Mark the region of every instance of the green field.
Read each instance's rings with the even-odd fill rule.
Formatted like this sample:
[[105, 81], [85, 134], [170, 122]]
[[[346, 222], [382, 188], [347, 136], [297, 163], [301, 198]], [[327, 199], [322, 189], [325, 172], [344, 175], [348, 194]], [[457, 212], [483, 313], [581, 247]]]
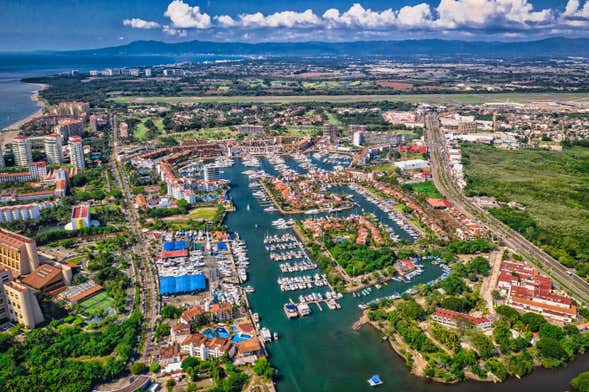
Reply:
[[410, 187], [414, 192], [427, 198], [441, 198], [442, 196], [438, 190], [435, 186], [431, 181], [427, 181], [422, 183], [411, 184]]
[[92, 314], [99, 310], [113, 307], [113, 300], [104, 292], [100, 292], [92, 297], [80, 303], [80, 305], [86, 313]]
[[323, 95], [311, 96], [307, 95], [295, 96], [202, 96], [168, 97], [156, 96], [152, 97], [130, 96], [109, 98], [114, 102], [121, 103], [167, 103], [171, 104], [184, 103], [208, 103], [212, 102], [227, 103], [253, 102], [258, 103], [286, 103], [309, 102], [327, 102], [344, 103], [390, 101], [416, 103], [472, 103], [499, 102], [526, 103], [538, 101], [589, 101], [589, 93], [498, 93], [496, 94], [409, 94], [387, 95]]
[[480, 194], [493, 196], [504, 202], [514, 201], [523, 205], [525, 209], [510, 208], [506, 206], [490, 210], [491, 213], [521, 233], [527, 238], [541, 246], [565, 265], [576, 268], [583, 277], [589, 275], [589, 148], [577, 147], [566, 149], [562, 152], [535, 150], [506, 151], [483, 145], [466, 144], [463, 149], [463, 154], [468, 185], [466, 191], [468, 195]]

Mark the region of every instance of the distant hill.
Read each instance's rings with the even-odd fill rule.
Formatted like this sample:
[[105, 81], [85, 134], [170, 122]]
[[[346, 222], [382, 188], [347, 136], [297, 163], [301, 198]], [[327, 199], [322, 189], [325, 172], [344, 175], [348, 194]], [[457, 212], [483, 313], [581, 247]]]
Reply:
[[309, 56], [378, 56], [403, 58], [420, 56], [439, 57], [471, 56], [482, 57], [525, 57], [529, 58], [574, 56], [589, 57], [589, 39], [550, 38], [536, 41], [501, 42], [467, 41], [430, 39], [424, 40], [378, 41], [340, 42], [336, 43], [320, 42], [264, 43], [255, 43], [191, 41], [176, 43], [167, 43], [159, 41], [136, 41], [126, 45], [98, 49], [62, 52], [63, 54], [90, 55], [192, 55], [200, 54], [225, 55]]

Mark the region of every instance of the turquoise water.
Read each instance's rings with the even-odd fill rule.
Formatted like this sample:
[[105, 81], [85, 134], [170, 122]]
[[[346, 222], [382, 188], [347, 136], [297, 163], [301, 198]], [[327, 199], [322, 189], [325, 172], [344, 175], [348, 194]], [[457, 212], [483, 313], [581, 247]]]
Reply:
[[[569, 380], [580, 371], [586, 370], [587, 355], [568, 368], [555, 371], [537, 370], [533, 376], [518, 380], [513, 379], [503, 384], [464, 383], [450, 386], [432, 383], [411, 375], [402, 361], [381, 338], [375, 330], [368, 326], [356, 331], [351, 328], [362, 312], [357, 305], [375, 298], [406, 290], [410, 285], [395, 282], [360, 299], [347, 295], [340, 302], [342, 310], [330, 311], [324, 305], [322, 313], [315, 305], [311, 305], [313, 313], [308, 317], [288, 320], [281, 307], [291, 298], [296, 299], [300, 293], [282, 293], [276, 281], [281, 274], [277, 263], [270, 261], [263, 244], [264, 235], [277, 233], [270, 223], [281, 216], [277, 212], [267, 213], [251, 195], [247, 177], [241, 174], [246, 168], [238, 160], [233, 167], [225, 169], [225, 175], [231, 182], [230, 194], [238, 211], [228, 215], [225, 222], [232, 232], [237, 232], [247, 243], [250, 260], [249, 277], [247, 284], [255, 287], [256, 291], [249, 296], [253, 311], [259, 313], [261, 325], [279, 334], [279, 341], [267, 344], [272, 364], [279, 369], [280, 378], [277, 384], [279, 392], [335, 391], [372, 391], [366, 380], [377, 372], [385, 383], [376, 389], [383, 391], [416, 391], [431, 392], [445, 390], [456, 392], [512, 392], [535, 388], [539, 391], [565, 391]], [[426, 265], [426, 271], [411, 284], [426, 282], [440, 275], [441, 271], [437, 266]], [[362, 207], [373, 212], [379, 211], [363, 199], [355, 197]], [[267, 162], [263, 162], [263, 168], [270, 171]], [[359, 212], [358, 207], [351, 212]]]

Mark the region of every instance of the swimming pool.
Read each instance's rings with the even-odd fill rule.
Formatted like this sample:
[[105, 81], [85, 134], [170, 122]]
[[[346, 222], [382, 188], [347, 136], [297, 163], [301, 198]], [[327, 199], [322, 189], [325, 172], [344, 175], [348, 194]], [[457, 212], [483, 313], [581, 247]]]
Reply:
[[252, 336], [244, 333], [238, 333], [240, 334], [236, 334], [230, 339], [235, 343], [237, 343], [248, 340], [252, 338]]
[[229, 333], [225, 328], [221, 327], [217, 327], [216, 329], [215, 327], [215, 335], [219, 337], [225, 339], [229, 338], [230, 334]]

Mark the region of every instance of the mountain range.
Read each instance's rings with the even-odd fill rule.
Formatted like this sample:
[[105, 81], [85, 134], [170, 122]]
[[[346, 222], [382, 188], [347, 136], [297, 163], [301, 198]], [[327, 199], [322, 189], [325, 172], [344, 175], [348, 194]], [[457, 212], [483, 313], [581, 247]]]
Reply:
[[432, 39], [416, 40], [335, 42], [313, 42], [255, 43], [192, 41], [173, 43], [157, 41], [137, 41], [121, 46], [84, 50], [59, 52], [64, 54], [85, 55], [199, 55], [207, 54], [218, 55], [283, 56], [294, 56], [298, 57], [309, 56], [352, 56], [356, 57], [375, 56], [404, 58], [424, 56], [431, 57], [445, 57], [468, 56], [500, 58], [507, 57], [531, 58], [564, 57], [570, 56], [589, 57], [589, 39], [581, 38], [548, 38], [543, 40], [510, 42], [490, 41], [467, 41]]

